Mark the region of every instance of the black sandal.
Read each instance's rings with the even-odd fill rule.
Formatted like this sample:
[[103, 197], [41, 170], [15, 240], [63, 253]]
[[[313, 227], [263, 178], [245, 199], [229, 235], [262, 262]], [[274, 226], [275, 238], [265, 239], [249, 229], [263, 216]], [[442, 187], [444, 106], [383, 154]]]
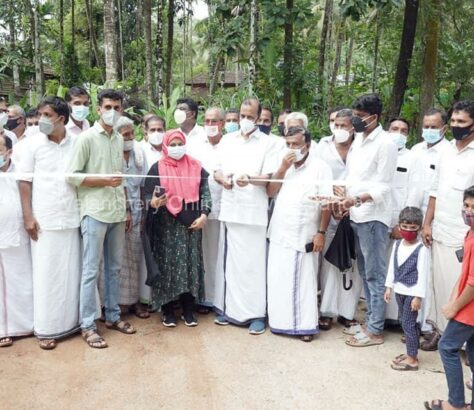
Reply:
[[321, 317], [319, 320], [319, 328], [324, 331], [327, 331], [331, 329], [332, 327], [332, 318], [325, 317]]

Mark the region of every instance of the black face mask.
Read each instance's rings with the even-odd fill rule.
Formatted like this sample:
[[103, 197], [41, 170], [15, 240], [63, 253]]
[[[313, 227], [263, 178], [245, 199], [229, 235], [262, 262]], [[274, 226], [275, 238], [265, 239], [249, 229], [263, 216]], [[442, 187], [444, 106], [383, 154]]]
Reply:
[[283, 124], [279, 124], [278, 127], [278, 129], [280, 136], [284, 136], [285, 129], [285, 125]]
[[12, 131], [18, 127], [19, 125], [20, 119], [18, 118], [14, 119], [8, 119], [8, 120], [5, 126], [8, 130]]
[[465, 127], [451, 127], [452, 132], [454, 139], [459, 141], [464, 139], [468, 137], [472, 132], [471, 128], [473, 124], [470, 125]]
[[265, 134], [269, 135], [271, 130], [271, 126], [266, 125], [262, 124], [259, 124], [258, 127], [261, 132]]
[[354, 116], [352, 119], [352, 124], [354, 128], [355, 132], [359, 133], [364, 132], [366, 131], [367, 126], [366, 122], [360, 117]]

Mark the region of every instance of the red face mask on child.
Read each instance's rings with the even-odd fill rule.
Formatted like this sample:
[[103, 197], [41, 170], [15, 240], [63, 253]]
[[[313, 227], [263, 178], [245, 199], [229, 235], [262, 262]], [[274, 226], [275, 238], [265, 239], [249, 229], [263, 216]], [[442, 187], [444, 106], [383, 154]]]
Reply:
[[409, 242], [413, 241], [417, 238], [418, 234], [418, 231], [413, 231], [405, 230], [400, 228], [399, 230], [402, 237], [404, 239]]

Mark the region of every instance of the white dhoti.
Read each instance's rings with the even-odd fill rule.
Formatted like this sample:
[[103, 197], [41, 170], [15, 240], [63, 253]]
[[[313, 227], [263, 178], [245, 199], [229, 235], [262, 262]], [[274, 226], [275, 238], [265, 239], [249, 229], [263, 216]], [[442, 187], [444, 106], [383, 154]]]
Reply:
[[[397, 322], [399, 321], [398, 306], [394, 293], [386, 307], [386, 311], [385, 316], [386, 320], [394, 321]], [[393, 247], [395, 242], [394, 240], [390, 239], [387, 248], [387, 267], [388, 269], [390, 259], [392, 254]]]
[[80, 243], [79, 228], [60, 230], [41, 230], [38, 236], [38, 240], [31, 242], [33, 270], [34, 308], [34, 327], [35, 335], [39, 338], [51, 338], [58, 339], [69, 335], [79, 330], [79, 299], [81, 270]]
[[[341, 316], [346, 319], [350, 320], [354, 319], [363, 286], [363, 282], [357, 268], [357, 263], [354, 261], [352, 269], [342, 273], [338, 268], [330, 263], [322, 256], [322, 260], [320, 274], [321, 297], [320, 314], [324, 317], [334, 317]], [[335, 235], [335, 230], [328, 230], [326, 237], [325, 248], [323, 254], [327, 251]]]
[[204, 278], [205, 292], [205, 299], [201, 301], [204, 305], [213, 306], [215, 295], [215, 287], [217, 263], [219, 248], [221, 229], [221, 221], [214, 219], [209, 219], [203, 229], [202, 241], [203, 259], [205, 274]]
[[319, 254], [313, 253], [304, 253], [278, 244], [270, 241], [268, 263], [268, 307], [269, 325], [272, 332], [291, 335], [312, 335], [319, 333], [318, 324], [317, 291], [317, 277]]
[[245, 324], [255, 319], [263, 319], [266, 315], [266, 226], [249, 225], [234, 223], [224, 223], [224, 238], [221, 240], [217, 268], [214, 305], [218, 313], [225, 315], [233, 324]]
[[461, 273], [462, 264], [459, 262], [455, 253], [459, 248], [447, 246], [434, 239], [432, 246], [432, 260], [433, 274], [431, 291], [433, 296], [431, 303], [429, 318], [435, 322], [443, 332], [446, 327], [447, 321], [442, 312], [442, 308], [449, 300], [452, 291]]
[[31, 258], [29, 239], [25, 239], [19, 246], [5, 249], [0, 249], [0, 338], [20, 336], [28, 335], [33, 333], [33, 290]]

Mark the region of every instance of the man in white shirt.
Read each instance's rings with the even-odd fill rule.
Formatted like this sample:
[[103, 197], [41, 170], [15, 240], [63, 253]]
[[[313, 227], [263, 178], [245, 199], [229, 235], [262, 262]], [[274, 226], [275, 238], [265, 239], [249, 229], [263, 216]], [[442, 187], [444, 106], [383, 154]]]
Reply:
[[454, 139], [451, 143], [451, 148], [442, 154], [433, 184], [423, 228], [423, 238], [425, 245], [432, 246], [433, 268], [433, 286], [434, 296], [431, 306], [430, 318], [435, 321], [441, 330], [445, 329], [447, 321], [442, 312], [442, 308], [450, 299], [450, 294], [461, 272], [461, 262], [457, 252], [461, 250], [467, 230], [462, 217], [463, 191], [474, 184], [474, 101], [461, 101], [453, 105], [453, 112], [451, 116], [451, 129]]
[[346, 334], [353, 335], [345, 342], [350, 346], [360, 347], [383, 344], [384, 340], [383, 333], [385, 317], [385, 304], [384, 299], [389, 225], [391, 221], [391, 187], [396, 168], [397, 148], [390, 137], [383, 129], [379, 122], [382, 111], [382, 101], [377, 94], [368, 94], [360, 97], [353, 103], [353, 124], [357, 135], [347, 166], [347, 195], [340, 204], [344, 210], [350, 208], [350, 217], [355, 239], [358, 268], [363, 280], [367, 305], [366, 326], [355, 325], [345, 329]]
[[142, 149], [144, 153], [148, 167], [148, 171], [162, 156], [162, 144], [166, 128], [166, 124], [163, 118], [153, 114], [151, 115], [148, 114], [142, 125], [144, 133], [144, 137], [142, 141], [140, 141], [139, 145]]
[[266, 302], [266, 234], [268, 219], [268, 197], [266, 192], [267, 180], [276, 169], [273, 139], [259, 131], [256, 124], [261, 112], [260, 104], [257, 99], [250, 98], [243, 101], [240, 110], [240, 131], [229, 134], [221, 141], [220, 168], [214, 174], [215, 179], [223, 188], [219, 220], [224, 223], [224, 236], [219, 254], [214, 305], [219, 315], [215, 323], [223, 325], [231, 322], [242, 325], [250, 323], [249, 334], [262, 334], [265, 330]]
[[270, 182], [267, 189], [269, 196], [274, 197], [278, 195], [267, 235], [270, 240], [268, 262], [268, 306], [269, 326], [273, 333], [299, 336], [305, 342], [311, 341], [314, 335], [319, 333], [317, 300], [318, 286], [318, 269], [320, 252], [324, 249], [325, 237], [330, 217], [330, 211], [328, 206], [323, 207], [317, 198], [332, 196], [332, 188], [330, 182], [332, 175], [330, 168], [325, 162], [309, 155], [311, 143], [311, 137], [308, 130], [286, 136], [286, 153], [277, 172], [273, 174], [272, 179], [285, 181]]
[[219, 244], [222, 239], [221, 234], [221, 223], [218, 218], [219, 216], [222, 191], [223, 187], [215, 181], [212, 175], [218, 169], [220, 160], [219, 156], [220, 150], [220, 144], [223, 138], [224, 120], [224, 114], [223, 110], [217, 107], [211, 107], [205, 112], [204, 127], [207, 136], [207, 140], [203, 146], [199, 156], [200, 156], [203, 168], [211, 175], [209, 179], [209, 187], [212, 199], [212, 208], [206, 224], [203, 229], [202, 247], [203, 249], [203, 258], [205, 274], [204, 280], [205, 290], [205, 299], [201, 305], [212, 307], [214, 303], [215, 285]]
[[286, 118], [292, 111], [289, 109], [283, 109], [282, 112], [281, 110], [277, 119], [277, 125], [279, 133], [280, 136], [283, 137], [285, 136], [285, 122]]
[[65, 181], [65, 174], [73, 148], [73, 138], [66, 130], [65, 125], [69, 117], [69, 109], [66, 102], [58, 97], [47, 97], [39, 105], [38, 109], [41, 116], [39, 126], [42, 133], [29, 144], [23, 155], [20, 165], [20, 172], [35, 173], [35, 177], [22, 176], [19, 183], [25, 227], [31, 239], [33, 268], [34, 310], [34, 324], [35, 334], [38, 338], [40, 347], [47, 350], [55, 348], [57, 340], [77, 332], [79, 328], [80, 251], [79, 212], [76, 189]]
[[[29, 335], [33, 332], [33, 285], [31, 259], [30, 242], [23, 225], [20, 196], [16, 179], [12, 174], [10, 178], [0, 177], [0, 268], [0, 347], [6, 347], [13, 344], [13, 337]], [[0, 175], [15, 172], [15, 166], [11, 160], [13, 142], [7, 137], [0, 133]]]
[[80, 134], [91, 127], [87, 119], [89, 113], [90, 97], [85, 88], [78, 86], [73, 86], [68, 91], [65, 97], [65, 99], [68, 104], [70, 111], [70, 117], [66, 127], [70, 134], [76, 136]]
[[240, 127], [239, 126], [239, 110], [234, 108], [229, 108], [225, 113], [225, 126], [224, 126], [226, 133], [230, 133], [238, 131]]
[[263, 108], [262, 106], [262, 112], [259, 119], [257, 123], [259, 130], [265, 134], [270, 135], [271, 133], [272, 128], [274, 119], [273, 112], [270, 107], [268, 107], [264, 106]]
[[[332, 326], [332, 318], [337, 317], [339, 322], [346, 327], [356, 324], [355, 315], [362, 288], [362, 279], [354, 262], [352, 269], [342, 272], [340, 268], [330, 263], [326, 258], [322, 258], [320, 277], [321, 297], [319, 328], [323, 330], [329, 330]], [[355, 135], [355, 131], [352, 122], [352, 110], [343, 108], [338, 110], [334, 123], [334, 135], [322, 138], [319, 143], [317, 158], [326, 162], [331, 169], [334, 180], [345, 180], [346, 165], [352, 151], [352, 147]], [[335, 236], [338, 226], [343, 215], [334, 214], [330, 222], [326, 236], [325, 248], [323, 254], [325, 254]]]
[[4, 127], [14, 135], [7, 134], [7, 136], [11, 137], [14, 145], [18, 142], [23, 139], [26, 127], [26, 114], [22, 107], [18, 105], [12, 105], [8, 107], [8, 120]]
[[412, 152], [415, 156], [417, 162], [421, 168], [418, 190], [420, 196], [418, 205], [425, 215], [427, 211], [431, 188], [439, 165], [439, 161], [444, 152], [451, 149], [451, 144], [445, 137], [448, 127], [448, 117], [446, 112], [439, 109], [433, 108], [424, 113], [422, 124], [422, 135], [423, 141], [413, 146]]
[[198, 157], [203, 145], [207, 139], [207, 137], [203, 127], [197, 124], [198, 110], [198, 106], [196, 102], [190, 98], [181, 98], [177, 100], [177, 107], [174, 114], [174, 119], [186, 137], [187, 154], [199, 160], [201, 159]]

